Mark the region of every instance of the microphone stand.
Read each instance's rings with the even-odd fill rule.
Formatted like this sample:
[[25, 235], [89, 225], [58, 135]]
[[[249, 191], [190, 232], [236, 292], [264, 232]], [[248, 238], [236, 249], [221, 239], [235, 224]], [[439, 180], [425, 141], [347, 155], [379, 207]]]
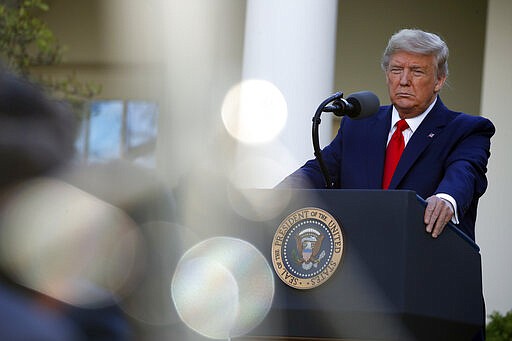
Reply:
[[319, 142], [319, 133], [318, 129], [321, 122], [321, 118], [320, 117], [325, 108], [329, 103], [339, 99], [343, 97], [343, 92], [337, 92], [323, 101], [318, 107], [312, 120], [313, 121], [312, 128], [312, 137], [314, 150], [314, 154], [319, 165], [324, 178], [325, 183], [325, 187], [330, 189], [334, 187], [334, 183], [331, 179], [326, 166], [324, 162], [321, 154], [321, 150]]

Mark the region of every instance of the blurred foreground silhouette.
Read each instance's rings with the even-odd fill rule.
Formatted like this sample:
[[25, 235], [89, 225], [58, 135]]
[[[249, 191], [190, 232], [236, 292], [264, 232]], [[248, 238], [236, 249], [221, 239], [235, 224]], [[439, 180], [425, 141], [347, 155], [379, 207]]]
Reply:
[[[58, 213], [59, 207], [38, 205], [42, 202], [57, 204], [74, 197], [58, 197], [63, 193], [77, 193], [78, 189], [72, 189], [55, 178], [67, 166], [73, 155], [76, 127], [75, 117], [65, 104], [48, 98], [42, 89], [11, 73], [7, 70], [0, 69], [0, 230], [2, 243], [0, 261], [0, 295], [2, 324], [0, 328], [0, 338], [7, 340], [124, 340], [130, 338], [131, 332], [114, 295], [93, 283], [86, 283], [78, 275], [65, 281], [60, 277], [58, 282], [51, 276], [58, 272], [44, 261], [54, 261], [53, 265], [73, 269], [73, 256], [89, 253], [94, 250], [74, 250], [77, 254], [59, 254], [62, 250], [58, 239], [64, 237], [64, 241], [78, 239], [67, 230], [46, 230], [50, 226], [63, 227], [63, 223], [76, 221], [63, 209]], [[73, 289], [96, 293], [94, 304], [84, 301], [78, 305], [72, 300], [80, 296]], [[63, 297], [71, 298], [66, 303]], [[47, 208], [52, 208], [55, 212], [49, 212]], [[88, 202], [94, 201], [90, 196]]]

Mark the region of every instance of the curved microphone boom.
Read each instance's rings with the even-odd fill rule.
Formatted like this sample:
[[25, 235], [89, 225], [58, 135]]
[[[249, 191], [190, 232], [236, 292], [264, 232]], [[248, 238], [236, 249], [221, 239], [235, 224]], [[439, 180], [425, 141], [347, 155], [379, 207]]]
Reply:
[[372, 115], [379, 110], [380, 104], [378, 97], [373, 93], [369, 91], [362, 91], [351, 94], [346, 98], [348, 99], [338, 98], [332, 102], [332, 105], [324, 106], [323, 112], [333, 112], [337, 116], [348, 116], [353, 119], [361, 119]]
[[[338, 92], [332, 95], [322, 102], [315, 113], [313, 118], [312, 135], [314, 150], [314, 154], [319, 164], [322, 173], [324, 177], [325, 183], [327, 188], [334, 188], [334, 184], [331, 180], [327, 168], [324, 164], [319, 143], [318, 128], [321, 121], [320, 117], [322, 112], [332, 112], [337, 116], [347, 116], [353, 119], [360, 119], [368, 117], [372, 115], [378, 111], [380, 106], [380, 102], [378, 98], [374, 93], [367, 91], [363, 91], [350, 94], [347, 99], [343, 99], [343, 92]], [[327, 104], [332, 103], [331, 106]]]

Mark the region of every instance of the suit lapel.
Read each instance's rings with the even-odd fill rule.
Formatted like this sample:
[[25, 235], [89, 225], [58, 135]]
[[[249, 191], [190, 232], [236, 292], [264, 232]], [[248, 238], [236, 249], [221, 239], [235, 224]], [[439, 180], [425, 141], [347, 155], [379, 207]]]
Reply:
[[446, 108], [438, 97], [436, 104], [414, 133], [408, 143], [397, 166], [389, 187], [391, 189], [397, 188], [401, 181], [423, 152], [432, 142], [443, 128], [446, 124], [446, 116], [445, 114]]
[[381, 188], [382, 178], [386, 147], [386, 143], [389, 132], [389, 128], [391, 124], [391, 112], [392, 108], [390, 105], [388, 108], [381, 111], [372, 118], [368, 120], [366, 135], [368, 139], [366, 154], [366, 169], [368, 176], [368, 188]]

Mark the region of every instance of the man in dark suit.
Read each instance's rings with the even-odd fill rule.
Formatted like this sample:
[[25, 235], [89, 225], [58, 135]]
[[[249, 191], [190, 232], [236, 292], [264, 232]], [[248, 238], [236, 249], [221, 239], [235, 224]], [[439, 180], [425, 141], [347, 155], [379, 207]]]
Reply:
[[[450, 220], [471, 238], [475, 237], [474, 229], [478, 201], [487, 188], [486, 169], [490, 151], [490, 139], [496, 130], [488, 119], [449, 110], [442, 102], [438, 95], [448, 77], [448, 49], [444, 41], [437, 35], [419, 30], [403, 29], [391, 37], [382, 59], [382, 67], [386, 77], [389, 94], [392, 105], [382, 106], [378, 112], [370, 118], [359, 120], [343, 118], [337, 136], [321, 153], [336, 188], [353, 189], [402, 189], [413, 190], [427, 201], [424, 218], [427, 232], [437, 238]], [[317, 160], [311, 160], [282, 181], [281, 186], [305, 188], [325, 188], [324, 178]], [[391, 149], [398, 150], [398, 155], [392, 155]]]

